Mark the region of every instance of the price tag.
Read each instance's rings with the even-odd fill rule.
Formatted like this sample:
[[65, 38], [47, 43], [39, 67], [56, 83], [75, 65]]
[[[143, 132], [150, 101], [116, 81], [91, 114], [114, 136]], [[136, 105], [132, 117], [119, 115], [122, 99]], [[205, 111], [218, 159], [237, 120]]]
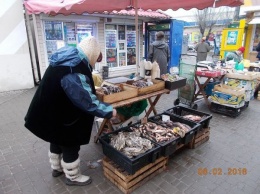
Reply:
[[166, 121], [165, 122], [170, 120], [170, 116], [168, 115], [162, 115], [162, 121]]
[[147, 117], [145, 117], [141, 119], [141, 124], [143, 124], [147, 123]]

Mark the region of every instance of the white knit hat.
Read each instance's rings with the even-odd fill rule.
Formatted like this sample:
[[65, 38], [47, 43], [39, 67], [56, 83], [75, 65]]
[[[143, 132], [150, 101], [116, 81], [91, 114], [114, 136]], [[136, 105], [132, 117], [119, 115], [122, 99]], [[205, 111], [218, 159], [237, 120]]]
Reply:
[[98, 42], [95, 37], [91, 36], [89, 36], [81, 41], [78, 45], [78, 46], [87, 57], [89, 62], [91, 66], [94, 66], [95, 64], [96, 63], [101, 51], [100, 46]]

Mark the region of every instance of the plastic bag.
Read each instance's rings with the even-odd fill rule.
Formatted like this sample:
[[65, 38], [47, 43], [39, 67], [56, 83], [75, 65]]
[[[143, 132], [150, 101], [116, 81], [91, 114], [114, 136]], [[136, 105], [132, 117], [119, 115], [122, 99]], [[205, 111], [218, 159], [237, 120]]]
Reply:
[[116, 108], [117, 112], [122, 115], [126, 117], [138, 116], [147, 108], [148, 104], [146, 99], [139, 101], [134, 103], [129, 106], [122, 107]]

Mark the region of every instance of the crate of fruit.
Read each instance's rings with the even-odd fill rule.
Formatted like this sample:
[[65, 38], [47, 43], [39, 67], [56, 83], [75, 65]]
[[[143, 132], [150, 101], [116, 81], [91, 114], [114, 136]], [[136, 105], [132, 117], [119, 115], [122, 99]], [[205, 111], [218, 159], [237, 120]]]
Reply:
[[151, 81], [145, 80], [147, 79], [144, 79], [140, 80], [136, 80], [138, 81], [130, 80], [125, 83], [136, 87], [138, 92], [138, 96], [148, 94], [153, 92], [165, 89], [165, 82], [162, 80], [152, 79]]
[[96, 94], [98, 99], [103, 102], [109, 103], [113, 103], [124, 100], [132, 98], [138, 96], [138, 92], [137, 88], [127, 84], [106, 84], [96, 90]]
[[133, 174], [140, 169], [148, 164], [153, 162], [161, 156], [161, 147], [157, 144], [144, 137], [138, 132], [133, 132], [129, 127], [125, 127], [99, 137], [99, 140], [102, 145], [103, 152], [105, 156], [109, 158], [126, 171], [130, 174]]
[[212, 115], [207, 113], [202, 112], [200, 111], [185, 107], [181, 106], [176, 106], [174, 107], [169, 109], [165, 111], [166, 113], [171, 114], [177, 116], [179, 116], [184, 119], [187, 120], [198, 123], [202, 125], [202, 128], [206, 128], [209, 127], [210, 121], [212, 119]]
[[186, 84], [187, 78], [181, 77], [180, 77], [177, 75], [166, 73], [168, 74], [165, 74], [161, 75], [161, 79], [165, 81], [165, 88], [171, 90], [171, 91], [185, 86]]
[[194, 123], [196, 122], [189, 121], [177, 116], [165, 113], [161, 114], [159, 114], [152, 117], [148, 118], [148, 121], [151, 121], [163, 126], [171, 128], [173, 131], [181, 137], [181, 143], [186, 144], [190, 142], [194, 136], [196, 132], [202, 128], [202, 126], [198, 123]]

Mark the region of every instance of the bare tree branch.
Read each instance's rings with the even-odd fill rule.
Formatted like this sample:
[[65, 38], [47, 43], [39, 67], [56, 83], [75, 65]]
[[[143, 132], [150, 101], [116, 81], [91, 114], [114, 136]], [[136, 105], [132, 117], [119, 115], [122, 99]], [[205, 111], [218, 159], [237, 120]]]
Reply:
[[[195, 11], [194, 16], [202, 37], [205, 36], [208, 38], [210, 34], [213, 30], [216, 25], [220, 22], [220, 19], [222, 21], [222, 25], [228, 24], [230, 19], [233, 19], [234, 15], [234, 9], [231, 9], [227, 7], [221, 7], [219, 8], [207, 8], [203, 10], [199, 10]], [[207, 32], [207, 34], [204, 33]]]

